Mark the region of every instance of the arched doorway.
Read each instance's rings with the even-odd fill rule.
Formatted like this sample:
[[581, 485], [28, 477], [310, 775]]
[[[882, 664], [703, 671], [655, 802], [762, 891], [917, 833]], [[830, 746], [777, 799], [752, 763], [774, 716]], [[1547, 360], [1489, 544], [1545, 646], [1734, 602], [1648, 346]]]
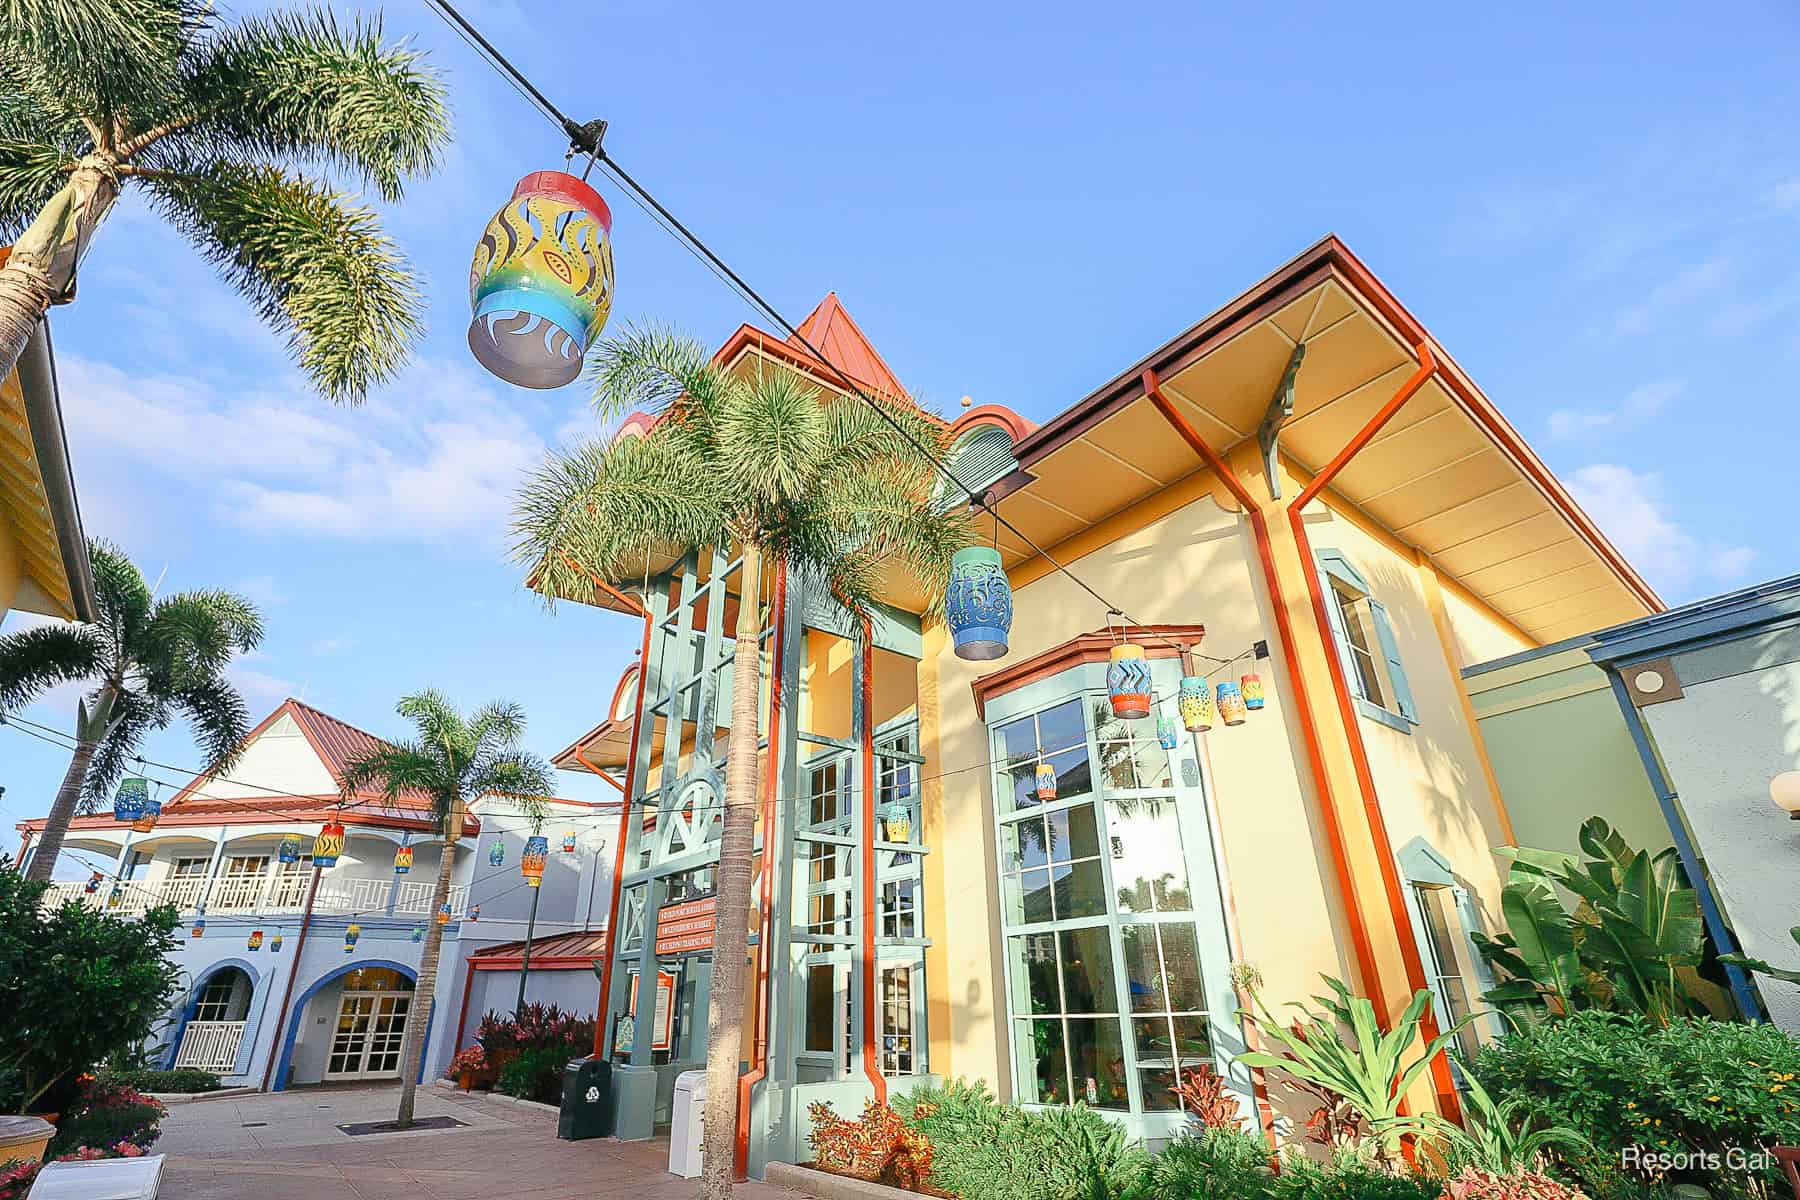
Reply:
[[256, 981], [244, 965], [225, 963], [217, 966], [199, 979], [189, 996], [170, 1066], [178, 1068], [194, 1068], [224, 1075], [234, 1074], [248, 1019]]
[[353, 969], [344, 975], [323, 1074], [325, 1082], [398, 1078], [406, 1026], [413, 998], [414, 980], [391, 967], [367, 966]]

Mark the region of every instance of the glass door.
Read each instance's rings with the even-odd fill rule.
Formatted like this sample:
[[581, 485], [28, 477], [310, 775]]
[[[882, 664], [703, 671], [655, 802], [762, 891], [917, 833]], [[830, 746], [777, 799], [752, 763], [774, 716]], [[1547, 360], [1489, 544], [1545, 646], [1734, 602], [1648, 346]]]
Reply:
[[407, 992], [345, 991], [342, 996], [325, 1073], [326, 1080], [346, 1080], [392, 1078], [398, 1075], [411, 994]]

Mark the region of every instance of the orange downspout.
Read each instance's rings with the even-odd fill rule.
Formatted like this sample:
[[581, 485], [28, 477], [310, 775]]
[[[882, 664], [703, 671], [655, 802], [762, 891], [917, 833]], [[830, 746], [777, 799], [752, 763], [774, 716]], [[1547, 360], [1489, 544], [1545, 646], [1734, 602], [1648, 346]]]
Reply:
[[862, 721], [861, 740], [862, 774], [862, 859], [863, 881], [862, 914], [863, 1069], [873, 1086], [876, 1103], [886, 1104], [888, 1088], [880, 1067], [877, 1047], [876, 894], [874, 726], [873, 699], [873, 640], [872, 621], [865, 617], [861, 690]]
[[[621, 787], [622, 799], [611, 892], [605, 954], [599, 989], [599, 1008], [593, 1053], [597, 1058], [607, 1055], [606, 1041], [609, 1011], [610, 987], [614, 970], [618, 925], [618, 911], [632, 809], [632, 797]], [[639, 606], [644, 615], [644, 629], [639, 659], [638, 682], [631, 739], [629, 743], [627, 773], [634, 772], [642, 723], [652, 629], [649, 611]], [[604, 774], [586, 759], [581, 747], [577, 746], [575, 756], [585, 768], [597, 774]]]
[[740, 1078], [736, 1128], [735, 1171], [739, 1179], [747, 1176], [752, 1087], [766, 1077], [772, 985], [771, 962], [772, 906], [779, 771], [780, 724], [787, 582], [786, 559], [777, 562], [774, 599], [774, 632], [772, 636], [767, 759], [762, 814], [764, 846], [760, 882], [761, 929], [758, 945], [757, 999], [750, 1070]]
[[[1403, 886], [1398, 873], [1357, 714], [1343, 666], [1336, 654], [1326, 656], [1337, 707], [1346, 731], [1369, 833], [1374, 843], [1385, 895], [1411, 991], [1429, 987], [1406, 909]], [[1316, 557], [1304, 524], [1303, 510], [1436, 372], [1437, 363], [1428, 345], [1422, 341], [1414, 347], [1420, 365], [1381, 408], [1317, 474], [1286, 508], [1302, 563], [1310, 568]], [[1446, 1055], [1440, 1052], [1432, 1062], [1433, 1083], [1443, 1114], [1455, 1120], [1461, 1112]], [[1316, 571], [1308, 569], [1304, 572], [1316, 624], [1328, 647], [1333, 641], [1327, 601]], [[1439, 1033], [1434, 1011], [1427, 1009], [1421, 1026], [1428, 1041]]]

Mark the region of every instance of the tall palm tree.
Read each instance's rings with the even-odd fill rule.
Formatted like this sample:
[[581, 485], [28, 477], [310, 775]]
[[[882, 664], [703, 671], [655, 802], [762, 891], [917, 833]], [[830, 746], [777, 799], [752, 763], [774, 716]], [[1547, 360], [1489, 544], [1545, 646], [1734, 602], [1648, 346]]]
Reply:
[[0, 6], [0, 244], [17, 237], [0, 273], [0, 379], [9, 373], [48, 305], [73, 299], [77, 264], [125, 185], [140, 187], [151, 207], [188, 237], [268, 324], [280, 331], [315, 386], [334, 401], [354, 400], [396, 371], [419, 330], [420, 298], [411, 274], [371, 211], [297, 166], [319, 166], [354, 179], [395, 203], [407, 178], [429, 171], [449, 135], [443, 88], [417, 51], [383, 42], [379, 21], [356, 20], [344, 28], [323, 7], [223, 22], [212, 0], [10, 0]]
[[0, 713], [21, 707], [53, 685], [66, 682], [90, 683], [77, 705], [74, 751], [26, 875], [33, 880], [50, 880], [72, 816], [102, 802], [147, 734], [184, 715], [205, 755], [209, 774], [230, 768], [250, 727], [246, 703], [224, 673], [237, 654], [257, 647], [263, 635], [262, 616], [247, 598], [222, 590], [187, 591], [158, 598], [130, 560], [110, 542], [93, 541], [89, 548], [94, 579], [97, 619], [93, 624], [38, 626], [0, 637]]
[[785, 369], [740, 376], [721, 369], [694, 341], [661, 331], [629, 330], [597, 347], [592, 363], [596, 407], [603, 420], [637, 408], [660, 417], [647, 434], [597, 442], [551, 456], [515, 501], [515, 552], [547, 599], [591, 596], [595, 577], [632, 580], [648, 554], [729, 546], [741, 555], [726, 790], [717, 874], [717, 914], [708, 1030], [707, 1113], [704, 1136], [704, 1194], [711, 1199], [731, 1194], [756, 795], [761, 577], [767, 563], [780, 563], [814, 594], [835, 596], [858, 617], [868, 613], [891, 570], [910, 576], [934, 605], [940, 599], [952, 556], [971, 539], [968, 517], [933, 503], [933, 467], [913, 443], [938, 450], [945, 446], [944, 426], [903, 400], [874, 400], [904, 435], [861, 399], [822, 391]]
[[[508, 796], [536, 823], [549, 811], [545, 799], [551, 789], [548, 763], [517, 748], [525, 732], [525, 717], [519, 705], [505, 702], [488, 703], [465, 719], [442, 693], [429, 689], [404, 697], [395, 708], [417, 731], [414, 739], [379, 746], [352, 760], [343, 771], [341, 790], [346, 802], [356, 794], [377, 790], [396, 803], [407, 796], [425, 798], [444, 839], [431, 908], [434, 915], [446, 904], [452, 883], [455, 854], [470, 800], [496, 792]], [[428, 922], [414, 994], [414, 1005], [406, 1023], [401, 1073], [401, 1098], [396, 1124], [405, 1129], [413, 1124], [416, 1089], [425, 1032], [430, 1022], [444, 925], [434, 919]]]

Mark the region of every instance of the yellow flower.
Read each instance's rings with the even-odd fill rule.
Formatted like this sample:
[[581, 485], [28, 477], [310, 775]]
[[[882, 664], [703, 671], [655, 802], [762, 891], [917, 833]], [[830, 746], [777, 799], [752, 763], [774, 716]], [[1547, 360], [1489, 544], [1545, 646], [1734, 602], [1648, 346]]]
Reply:
[[1717, 1095], [1712, 1095], [1707, 1098], [1709, 1102], [1719, 1102], [1721, 1098]]

